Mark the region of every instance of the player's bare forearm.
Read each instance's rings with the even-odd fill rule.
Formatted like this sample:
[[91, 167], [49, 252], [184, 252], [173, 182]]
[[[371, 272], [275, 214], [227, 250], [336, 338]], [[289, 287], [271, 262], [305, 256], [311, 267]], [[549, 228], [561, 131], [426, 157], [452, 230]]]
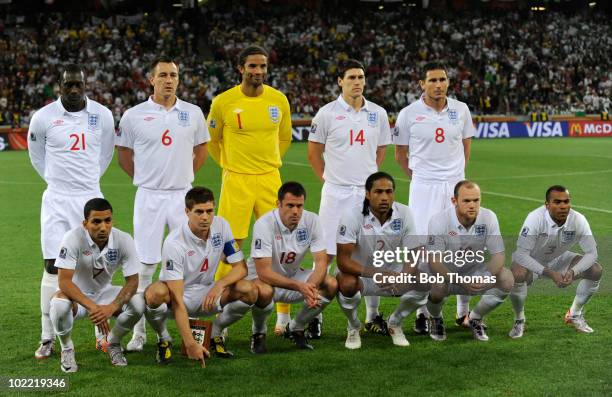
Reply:
[[446, 282], [450, 282], [449, 276], [448, 275], [448, 271], [445, 266], [441, 263], [437, 261], [430, 261], [429, 264], [430, 268], [434, 273], [435, 274], [439, 274], [443, 276]]
[[198, 145], [193, 148], [193, 168], [194, 174], [203, 166], [207, 158], [208, 152], [207, 143], [202, 144]]
[[328, 270], [327, 256], [326, 250], [322, 250], [313, 254], [314, 260], [314, 268], [313, 272], [309, 278], [308, 281], [312, 283], [317, 286], [322, 285]]
[[308, 142], [308, 159], [310, 163], [314, 173], [319, 179], [320, 181], [324, 182], [323, 176], [325, 164], [323, 157], [322, 158], [325, 147], [325, 145], [320, 143], [314, 142]]
[[265, 283], [275, 287], [278, 287], [298, 291], [299, 289], [299, 285], [296, 281], [286, 277], [276, 272], [272, 268], [272, 258], [269, 257], [265, 258], [256, 258], [255, 263], [256, 269], [259, 279]]
[[366, 268], [351, 258], [351, 255], [353, 251], [355, 244], [337, 244], [337, 263], [338, 267], [343, 273], [350, 274], [355, 276], [372, 277], [373, 272], [366, 271]]
[[377, 147], [376, 156], [376, 164], [379, 169], [384, 160], [386, 154], [386, 150], [387, 146], [379, 146]]
[[72, 301], [77, 303], [84, 307], [89, 311], [93, 308], [97, 306], [97, 304], [83, 293], [77, 285], [73, 283], [72, 278], [75, 270], [63, 269], [59, 269], [58, 274], [58, 282], [60, 291], [65, 295]]
[[395, 157], [396, 161], [407, 176], [412, 177], [412, 170], [409, 169], [408, 156], [408, 146], [402, 145], [397, 145], [395, 148]]
[[501, 253], [492, 254], [489, 262], [487, 265], [487, 270], [493, 275], [498, 275], [501, 270], [503, 269], [505, 260], [505, 256], [504, 252], [499, 252]]
[[118, 162], [120, 166], [129, 177], [133, 179], [134, 173], [134, 169], [133, 150], [125, 147], [117, 146], [118, 158]]
[[232, 268], [226, 275], [217, 281], [221, 287], [225, 288], [233, 284], [246, 277], [248, 273], [248, 269], [243, 259], [242, 261], [232, 264], [231, 263]]
[[122, 289], [119, 292], [115, 298], [112, 303], [116, 306], [116, 310], [120, 310], [123, 306], [123, 305], [127, 304], [134, 294], [136, 293], [139, 281], [138, 274], [134, 274], [125, 278], [126, 282]]
[[184, 288], [184, 284], [183, 280], [173, 280], [169, 281], [164, 281], [169, 291], [172, 308], [174, 312], [176, 324], [182, 339], [185, 344], [195, 343], [189, 324], [189, 317], [183, 300]]
[[471, 150], [471, 143], [472, 139], [470, 138], [466, 139], [463, 139], [464, 156], [465, 160], [465, 166], [467, 169], [468, 162], [470, 158]]

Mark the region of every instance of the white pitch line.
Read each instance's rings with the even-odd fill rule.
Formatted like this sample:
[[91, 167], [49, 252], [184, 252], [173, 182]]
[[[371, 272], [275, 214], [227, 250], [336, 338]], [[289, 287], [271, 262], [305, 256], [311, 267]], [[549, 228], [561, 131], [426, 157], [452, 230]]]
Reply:
[[[543, 200], [529, 197], [515, 195], [503, 193], [494, 192], [490, 191], [483, 191], [484, 194], [520, 200], [539, 203], [543, 203]], [[600, 212], [608, 214], [612, 214], [612, 210], [605, 209], [585, 206], [579, 205], [572, 205], [572, 208], [587, 210], [596, 212]], [[284, 164], [305, 167], [310, 167], [310, 165], [303, 163], [297, 162], [293, 162], [285, 161]], [[574, 175], [580, 174], [577, 171], [576, 173], [554, 174], [548, 175], [551, 176]], [[407, 178], [396, 177], [395, 180], [405, 182], [409, 182]], [[604, 171], [593, 171], [592, 173], [612, 172], [612, 170], [606, 170]], [[498, 179], [503, 179], [501, 178], [495, 178]]]
[[558, 177], [565, 176], [586, 175], [608, 173], [612, 173], [612, 169], [607, 170], [588, 171], [576, 172], [559, 173], [551, 174], [545, 174], [523, 175], [512, 176], [492, 177], [486, 177], [474, 178], [479, 181], [484, 180], [494, 180], [517, 179], [525, 179], [545, 177]]

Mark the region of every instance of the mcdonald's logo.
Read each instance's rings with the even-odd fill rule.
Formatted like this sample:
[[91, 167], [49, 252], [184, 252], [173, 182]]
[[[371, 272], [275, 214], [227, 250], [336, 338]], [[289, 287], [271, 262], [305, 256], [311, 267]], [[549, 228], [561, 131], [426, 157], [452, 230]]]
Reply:
[[570, 128], [570, 136], [581, 136], [583, 133], [581, 125], [578, 123], [571, 123]]

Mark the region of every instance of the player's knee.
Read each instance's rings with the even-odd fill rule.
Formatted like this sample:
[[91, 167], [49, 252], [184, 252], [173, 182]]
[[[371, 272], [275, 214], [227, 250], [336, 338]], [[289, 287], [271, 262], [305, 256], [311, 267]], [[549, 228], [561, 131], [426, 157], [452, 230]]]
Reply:
[[52, 298], [64, 299], [65, 300], [70, 300], [68, 296], [64, 294], [61, 290], [58, 290], [53, 296]]
[[449, 292], [449, 286], [445, 283], [435, 283], [437, 284], [432, 284], [429, 293], [429, 300], [433, 302], [434, 303], [439, 303], [443, 301], [446, 296], [448, 296]]
[[44, 259], [44, 267], [46, 272], [50, 274], [57, 275], [58, 273], [58, 269], [55, 265], [55, 259]]
[[513, 276], [514, 280], [515, 283], [519, 283], [526, 282], [528, 277], [528, 270], [515, 262], [513, 262], [511, 266], [511, 272]]
[[504, 292], [509, 293], [512, 289], [514, 285], [515, 281], [513, 274], [510, 270], [506, 268], [502, 268], [497, 276], [496, 287]]
[[274, 291], [273, 287], [265, 283], [260, 280], [256, 280], [255, 283], [258, 291], [258, 295], [257, 302], [258, 306], [263, 307], [267, 306], [273, 299]]
[[170, 301], [169, 291], [166, 285], [162, 281], [157, 281], [147, 287], [144, 294], [144, 298], [146, 305], [152, 308], [156, 308], [163, 304]]
[[593, 281], [597, 281], [601, 279], [603, 271], [603, 269], [601, 265], [597, 262], [595, 262], [589, 270], [585, 277]]
[[340, 273], [337, 276], [337, 290], [345, 296], [353, 296], [359, 289], [359, 280], [356, 276]]
[[145, 311], [146, 307], [145, 301], [144, 297], [142, 293], [138, 293], [133, 295], [129, 301], [128, 300], [126, 311], [131, 312], [129, 313], [139, 317], [143, 315]]
[[241, 294], [240, 300], [247, 304], [252, 305], [256, 303], [258, 298], [258, 289], [253, 282], [245, 280], [241, 280], [236, 284], [239, 284], [239, 290]]
[[323, 285], [323, 294], [326, 298], [330, 299], [334, 297], [336, 294], [338, 290], [338, 284], [337, 279], [328, 275], [326, 275]]

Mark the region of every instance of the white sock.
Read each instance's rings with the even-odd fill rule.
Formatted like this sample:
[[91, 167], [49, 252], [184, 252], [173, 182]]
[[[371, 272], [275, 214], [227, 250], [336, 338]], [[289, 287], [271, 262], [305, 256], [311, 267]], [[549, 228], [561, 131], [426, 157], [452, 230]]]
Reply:
[[41, 340], [52, 340], [55, 338], [53, 325], [50, 316], [50, 302], [56, 292], [59, 290], [58, 285], [58, 276], [47, 272], [46, 270], [43, 270], [43, 276], [41, 281], [40, 296], [41, 318]]
[[595, 281], [586, 279], [582, 279], [579, 283], [576, 290], [576, 294], [572, 305], [569, 312], [573, 315], [578, 315], [582, 314], [582, 311], [585, 304], [590, 300], [591, 296], [595, 294], [599, 288], [600, 281]]
[[[152, 283], [152, 279], [154, 274], [157, 269], [157, 264], [152, 265], [140, 263], [142, 267], [139, 273], [139, 283], [137, 293], [144, 294], [145, 289]], [[138, 335], [146, 338], [145, 318], [143, 315], [133, 328], [133, 337]]]
[[456, 295], [457, 301], [457, 318], [459, 318], [470, 313], [469, 305], [471, 297], [470, 295]]
[[428, 299], [427, 303], [427, 307], [431, 317], [436, 318], [441, 318], [442, 316], [442, 310], [443, 306], [445, 303], [447, 298], [444, 298], [441, 302], [437, 303], [435, 303]]
[[510, 300], [512, 304], [513, 309], [515, 313], [515, 320], [525, 320], [524, 307], [527, 295], [528, 289], [526, 282], [520, 283], [515, 283], [513, 288], [510, 293]]
[[379, 314], [379, 310], [380, 298], [379, 296], [365, 296], [366, 312], [366, 322], [370, 322], [374, 320]]
[[348, 320], [349, 326], [352, 329], [357, 329], [361, 328], [361, 323], [358, 316], [357, 308], [361, 300], [361, 294], [359, 291], [352, 297], [348, 297], [344, 296], [341, 292], [338, 292], [337, 299], [341, 308], [346, 316]]
[[277, 312], [277, 319], [276, 324], [279, 325], [284, 325], [290, 322], [291, 320], [290, 314], [288, 313], [281, 313]]
[[145, 316], [147, 321], [156, 332], [158, 337], [158, 341], [171, 341], [172, 339], [167, 329], [166, 323], [167, 311], [167, 305], [168, 304], [164, 303], [156, 308], [152, 308], [147, 305], [146, 307]]
[[303, 304], [302, 308], [296, 315], [294, 319], [290, 322], [289, 327], [290, 331], [303, 331], [305, 327], [309, 322], [320, 314], [330, 302], [330, 300], [323, 296], [319, 296], [320, 305], [314, 308], [310, 308], [305, 304]]
[[253, 305], [247, 304], [240, 300], [229, 303], [223, 307], [223, 311], [217, 316], [213, 322], [211, 337], [216, 337], [221, 336], [223, 329], [240, 320]]
[[274, 301], [273, 301], [265, 307], [261, 308], [256, 305], [252, 305], [252, 334], [260, 333], [265, 334], [267, 333], [267, 320], [269, 316], [272, 312], [274, 308]]
[[417, 309], [416, 314], [417, 317], [422, 314], [426, 317], [430, 317], [431, 315], [427, 305], [423, 305]]
[[389, 318], [388, 323], [391, 326], [401, 326], [403, 319], [418, 308], [424, 305], [427, 301], [428, 291], [423, 291], [411, 290], [406, 293], [400, 297], [400, 301], [397, 307], [394, 311]]
[[50, 305], [50, 318], [55, 334], [59, 337], [62, 350], [66, 350], [74, 348], [71, 336], [73, 325], [72, 302], [66, 299], [60, 298], [52, 298]]
[[130, 331], [138, 320], [142, 318], [146, 305], [142, 294], [139, 293], [134, 295], [126, 305], [124, 305], [123, 311], [117, 317], [114, 326], [109, 334], [107, 339], [109, 343], [118, 344], [120, 343], [122, 338]]
[[492, 288], [484, 294], [469, 315], [469, 319], [481, 319], [504, 302], [508, 295], [509, 294], [497, 288]]

